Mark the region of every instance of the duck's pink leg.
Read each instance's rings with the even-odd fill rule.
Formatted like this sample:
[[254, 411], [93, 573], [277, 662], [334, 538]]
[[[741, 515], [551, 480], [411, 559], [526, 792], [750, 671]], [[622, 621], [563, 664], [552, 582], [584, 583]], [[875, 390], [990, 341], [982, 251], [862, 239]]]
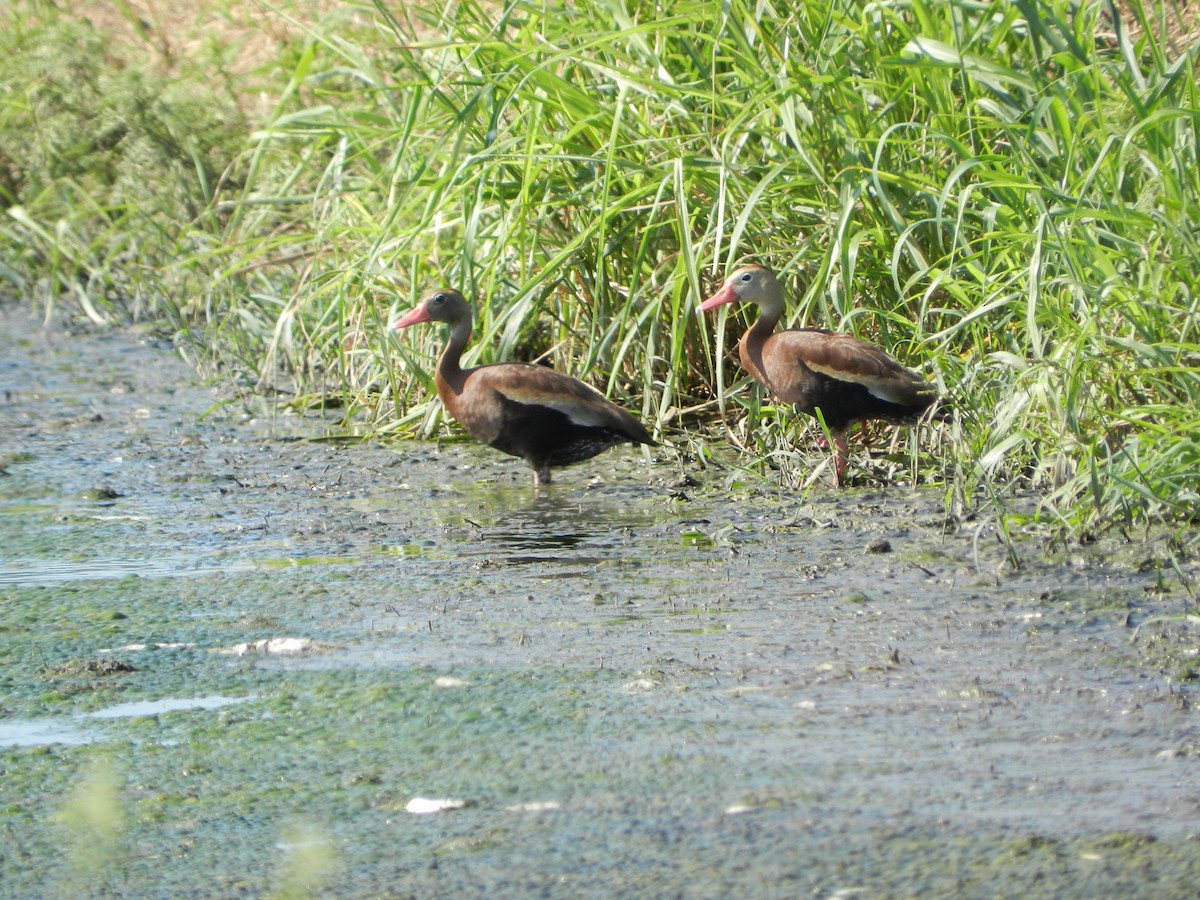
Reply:
[[848, 463], [848, 445], [845, 432], [839, 431], [830, 433], [834, 445], [835, 485], [839, 487], [843, 485], [843, 475]]

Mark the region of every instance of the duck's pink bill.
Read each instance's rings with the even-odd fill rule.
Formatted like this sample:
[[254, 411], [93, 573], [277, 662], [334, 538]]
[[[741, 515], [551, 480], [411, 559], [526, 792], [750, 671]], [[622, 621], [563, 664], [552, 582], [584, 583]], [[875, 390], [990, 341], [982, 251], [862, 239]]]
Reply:
[[700, 311], [707, 311], [722, 305], [736, 301], [738, 299], [738, 295], [731, 284], [726, 284], [722, 289], [702, 303], [699, 308]]
[[401, 329], [418, 323], [432, 321], [432, 320], [424, 304], [420, 304], [412, 309], [392, 325], [392, 329]]

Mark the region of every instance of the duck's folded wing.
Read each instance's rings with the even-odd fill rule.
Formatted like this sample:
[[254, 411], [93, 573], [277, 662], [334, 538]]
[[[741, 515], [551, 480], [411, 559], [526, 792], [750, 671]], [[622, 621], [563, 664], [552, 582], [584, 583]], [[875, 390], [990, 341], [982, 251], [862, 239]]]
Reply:
[[779, 332], [770, 339], [770, 352], [776, 359], [785, 357], [800, 361], [812, 371], [837, 380], [861, 385], [878, 398], [893, 403], [908, 406], [927, 401], [937, 390], [877, 347], [851, 335], [814, 329]]
[[473, 390], [491, 389], [509, 401], [529, 406], [540, 406], [560, 412], [572, 422], [582, 427], [596, 427], [609, 429], [641, 443], [653, 443], [646, 429], [632, 414], [608, 400], [598, 391], [583, 382], [543, 366], [516, 364], [501, 364], [479, 368], [471, 373], [470, 380], [478, 384]]

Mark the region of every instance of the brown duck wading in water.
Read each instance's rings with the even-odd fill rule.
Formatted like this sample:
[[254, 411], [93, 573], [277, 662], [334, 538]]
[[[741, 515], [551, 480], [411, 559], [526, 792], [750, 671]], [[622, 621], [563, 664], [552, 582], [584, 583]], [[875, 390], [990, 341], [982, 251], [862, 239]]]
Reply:
[[863, 419], [881, 419], [899, 423], [915, 420], [938, 399], [937, 389], [875, 346], [850, 335], [819, 329], [795, 329], [773, 332], [785, 309], [783, 289], [771, 271], [755, 264], [734, 270], [717, 293], [700, 304], [703, 312], [738, 300], [758, 305], [760, 315], [738, 343], [742, 367], [773, 396], [813, 416], [819, 409], [834, 445], [835, 483], [840, 486], [847, 463], [847, 428]]
[[463, 369], [459, 361], [472, 333], [472, 311], [459, 291], [444, 289], [432, 292], [392, 326], [397, 330], [422, 322], [443, 322], [450, 325], [449, 339], [437, 362], [435, 379], [438, 395], [449, 414], [475, 439], [505, 453], [526, 460], [534, 470], [534, 485], [550, 484], [551, 468], [585, 460], [618, 443], [657, 445], [637, 418], [582, 382], [543, 366], [514, 363], [503, 363]]

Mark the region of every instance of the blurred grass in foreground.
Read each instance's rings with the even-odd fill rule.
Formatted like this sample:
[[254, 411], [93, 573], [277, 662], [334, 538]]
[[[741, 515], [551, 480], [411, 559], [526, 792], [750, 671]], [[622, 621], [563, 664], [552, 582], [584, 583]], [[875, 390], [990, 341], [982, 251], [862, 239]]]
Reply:
[[[218, 40], [200, 66], [165, 74], [118, 52], [97, 31], [38, 2], [12, 4], [0, 65], [6, 90], [0, 112], [0, 276], [45, 304], [72, 303], [93, 320], [136, 314], [166, 321], [206, 364], [258, 389], [286, 391], [297, 406], [336, 403], [375, 432], [430, 433], [439, 423], [428, 376], [441, 336], [394, 339], [385, 324], [432, 283], [451, 283], [477, 299], [475, 361], [545, 359], [629, 405], [694, 453], [723, 433], [699, 430], [719, 412], [752, 456], [790, 467], [815, 432], [811, 425], [759, 403], [728, 356], [739, 330], [695, 315], [695, 304], [735, 261], [751, 256], [776, 268], [790, 288], [792, 322], [850, 330], [880, 343], [944, 388], [961, 414], [958, 425], [921, 431], [893, 475], [944, 485], [955, 509], [1030, 488], [1043, 493], [1045, 515], [1073, 529], [1192, 515], [1200, 482], [1200, 389], [1197, 88], [1194, 52], [1175, 54], [1153, 37], [1176, 20], [1172, 3], [1122, 4], [1138, 35], [1104, 15], [1111, 5], [1060, 2], [756, 3], [688, 0], [482, 3], [466, 0], [443, 10], [354, 2], [307, 26], [282, 6], [261, 12], [293, 29], [257, 71], [234, 74]], [[267, 90], [272, 111], [251, 114], [242, 93]]]

